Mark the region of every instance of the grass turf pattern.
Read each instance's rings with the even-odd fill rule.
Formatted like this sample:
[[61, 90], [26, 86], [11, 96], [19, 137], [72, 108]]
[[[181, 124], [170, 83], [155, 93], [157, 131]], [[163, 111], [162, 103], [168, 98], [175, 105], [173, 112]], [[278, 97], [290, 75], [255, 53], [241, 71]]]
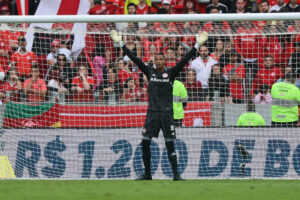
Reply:
[[2, 200], [51, 200], [80, 200], [84, 199], [89, 200], [116, 200], [120, 199], [125, 200], [152, 200], [161, 199], [184, 200], [194, 199], [213, 200], [219, 199], [226, 200], [286, 200], [293, 200], [299, 199], [300, 193], [300, 181], [294, 180], [189, 180], [182, 182], [175, 182], [171, 180], [138, 181], [128, 180], [77, 180], [79, 181], [69, 180], [0, 180], [0, 194]]

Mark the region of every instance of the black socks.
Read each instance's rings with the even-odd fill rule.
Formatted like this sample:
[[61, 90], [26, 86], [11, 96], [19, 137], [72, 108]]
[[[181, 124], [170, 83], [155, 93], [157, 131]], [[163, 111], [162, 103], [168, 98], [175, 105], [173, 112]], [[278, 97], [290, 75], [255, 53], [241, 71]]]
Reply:
[[142, 156], [145, 169], [145, 175], [150, 176], [151, 176], [151, 170], [150, 166], [151, 162], [151, 153], [150, 148], [151, 140], [147, 140], [143, 139], [142, 142]]
[[[151, 153], [150, 148], [151, 140], [147, 140], [143, 139], [142, 142], [142, 156], [145, 169], [145, 175], [147, 176], [151, 176]], [[172, 167], [174, 177], [178, 175], [177, 166], [177, 158], [174, 145], [174, 141], [168, 141], [170, 142], [165, 142], [166, 147], [169, 161]]]
[[171, 164], [173, 172], [173, 175], [176, 176], [178, 175], [177, 166], [177, 158], [174, 145], [174, 141], [168, 141], [170, 142], [165, 142], [165, 143], [167, 150], [168, 157], [169, 161]]

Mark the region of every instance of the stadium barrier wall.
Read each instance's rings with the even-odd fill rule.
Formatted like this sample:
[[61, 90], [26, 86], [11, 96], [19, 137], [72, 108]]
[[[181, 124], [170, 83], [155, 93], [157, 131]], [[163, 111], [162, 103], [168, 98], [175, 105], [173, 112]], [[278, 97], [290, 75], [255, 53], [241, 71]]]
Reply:
[[[7, 155], [17, 178], [24, 179], [31, 178], [42, 179], [133, 179], [142, 173], [141, 143], [141, 128], [128, 128], [126, 129], [92, 129], [88, 130], [80, 129], [23, 129], [7, 129], [3, 131], [2, 139], [5, 145], [4, 151], [0, 153]], [[299, 129], [295, 128], [190, 128], [180, 128], [176, 130], [177, 135], [176, 146], [179, 170], [183, 177], [188, 179], [215, 178], [269, 178], [300, 179], [300, 146]], [[158, 139], [154, 139], [151, 146], [152, 156], [152, 172], [155, 179], [166, 179], [172, 177], [162, 134]], [[248, 156], [244, 157], [237, 147], [243, 145], [248, 152]], [[244, 163], [245, 169], [240, 168]]]

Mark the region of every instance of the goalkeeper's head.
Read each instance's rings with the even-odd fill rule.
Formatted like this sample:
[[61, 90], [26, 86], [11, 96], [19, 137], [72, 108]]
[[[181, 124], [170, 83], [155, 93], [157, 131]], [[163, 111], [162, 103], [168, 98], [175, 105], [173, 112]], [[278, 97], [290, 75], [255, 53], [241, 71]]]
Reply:
[[162, 72], [163, 71], [165, 67], [166, 61], [165, 57], [163, 53], [157, 53], [156, 55], [155, 53], [154, 59], [154, 63], [156, 67], [156, 70], [160, 72]]

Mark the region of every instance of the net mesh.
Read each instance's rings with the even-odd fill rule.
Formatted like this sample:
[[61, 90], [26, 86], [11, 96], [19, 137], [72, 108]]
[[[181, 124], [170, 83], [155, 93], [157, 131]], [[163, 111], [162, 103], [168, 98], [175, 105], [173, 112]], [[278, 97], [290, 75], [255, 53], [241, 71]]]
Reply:
[[[52, 24], [50, 30], [36, 24], [1, 24], [0, 48], [1, 108], [2, 130], [0, 136], [0, 178], [65, 178], [70, 179], [93, 178], [134, 178], [144, 173], [140, 140], [148, 106], [147, 78], [136, 65], [110, 37], [110, 30], [122, 31], [124, 44], [140, 59], [150, 67], [155, 68], [155, 54], [163, 52], [166, 62], [165, 68], [174, 67], [194, 46], [196, 40], [194, 35], [205, 31], [209, 33], [209, 39], [197, 52], [176, 78], [186, 87], [182, 92], [172, 97], [185, 105], [183, 118], [180, 113], [175, 117], [177, 138], [175, 144], [177, 153], [179, 173], [188, 178], [237, 178], [241, 177], [258, 178], [268, 177], [277, 178], [298, 178], [300, 173], [298, 157], [299, 151], [298, 128], [291, 128], [298, 123], [298, 107], [288, 105], [283, 108], [294, 108], [291, 123], [277, 123], [283, 128], [277, 129], [270, 127], [273, 119], [271, 88], [276, 82], [284, 82], [286, 75], [292, 73], [295, 87], [299, 88], [300, 21], [290, 21], [175, 22], [103, 23], [88, 23], [84, 32], [77, 29], [75, 24]], [[172, 174], [162, 134], [158, 140], [154, 139], [151, 144], [152, 160], [152, 174], [158, 178], [171, 178]], [[253, 106], [259, 116], [239, 118], [248, 110], [253, 113]], [[237, 128], [236, 126], [265, 126], [261, 128]], [[296, 102], [299, 97], [299, 89], [294, 91]]]

